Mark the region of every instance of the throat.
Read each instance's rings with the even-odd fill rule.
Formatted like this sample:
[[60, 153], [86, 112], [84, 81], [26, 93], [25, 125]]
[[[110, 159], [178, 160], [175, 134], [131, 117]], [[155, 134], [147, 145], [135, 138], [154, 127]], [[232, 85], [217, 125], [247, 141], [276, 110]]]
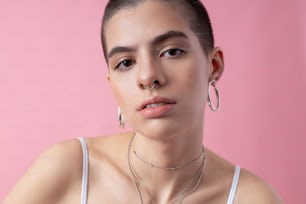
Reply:
[[205, 169], [206, 159], [206, 153], [204, 147], [202, 146], [197, 154], [186, 162], [178, 163], [169, 162], [172, 157], [168, 157], [158, 164], [158, 159], [151, 163], [150, 160], [146, 160], [145, 155], [143, 156], [135, 150], [134, 137], [131, 138], [128, 150], [128, 161], [131, 177], [138, 193], [140, 199], [144, 204], [144, 200], [149, 201], [155, 200], [158, 203], [173, 203], [171, 202], [179, 203], [186, 197], [196, 191], [201, 181]]
[[151, 163], [147, 161], [139, 155], [137, 153], [135, 149], [133, 150], [133, 154], [134, 154], [136, 158], [142, 162], [150, 168], [154, 168], [162, 170], [171, 171], [179, 170], [180, 169], [187, 168], [187, 167], [192, 165], [198, 162], [200, 162], [200, 158], [205, 154], [204, 146], [202, 146], [202, 148], [198, 156], [191, 160], [185, 163], [171, 166], [161, 166], [157, 164]]

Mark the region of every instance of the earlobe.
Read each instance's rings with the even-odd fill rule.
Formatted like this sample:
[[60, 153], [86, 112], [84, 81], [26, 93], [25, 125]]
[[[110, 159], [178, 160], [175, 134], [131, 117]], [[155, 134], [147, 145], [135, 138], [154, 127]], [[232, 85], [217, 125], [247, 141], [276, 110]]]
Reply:
[[107, 79], [109, 83], [110, 81], [110, 76], [111, 75], [107, 74]]
[[212, 67], [210, 75], [210, 81], [213, 80], [219, 80], [221, 77], [224, 70], [224, 63], [223, 52], [219, 47], [215, 47], [211, 54], [211, 67]]

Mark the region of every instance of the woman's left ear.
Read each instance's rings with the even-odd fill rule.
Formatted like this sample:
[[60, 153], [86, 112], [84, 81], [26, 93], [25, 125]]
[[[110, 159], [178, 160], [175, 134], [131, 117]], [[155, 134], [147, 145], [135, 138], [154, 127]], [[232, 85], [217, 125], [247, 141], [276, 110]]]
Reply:
[[209, 81], [213, 80], [217, 80], [216, 81], [220, 79], [224, 70], [224, 64], [223, 51], [218, 47], [216, 47], [211, 51], [210, 58], [211, 69]]

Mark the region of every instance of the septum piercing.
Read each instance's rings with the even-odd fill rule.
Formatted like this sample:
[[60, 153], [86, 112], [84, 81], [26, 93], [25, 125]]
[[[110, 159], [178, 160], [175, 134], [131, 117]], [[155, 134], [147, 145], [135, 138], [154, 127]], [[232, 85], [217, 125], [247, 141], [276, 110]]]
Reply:
[[153, 83], [151, 87], [149, 87], [146, 85], [143, 86], [144, 89], [147, 90], [145, 89], [152, 90], [156, 87], [156, 83]]

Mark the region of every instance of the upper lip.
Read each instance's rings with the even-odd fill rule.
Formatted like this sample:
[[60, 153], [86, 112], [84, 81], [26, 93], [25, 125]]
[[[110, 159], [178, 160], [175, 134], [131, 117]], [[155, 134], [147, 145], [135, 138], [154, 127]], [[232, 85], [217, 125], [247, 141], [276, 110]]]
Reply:
[[145, 108], [147, 105], [157, 103], [163, 103], [172, 104], [176, 104], [176, 101], [173, 100], [165, 97], [156, 96], [158, 97], [152, 97], [144, 100], [138, 108], [137, 110], [139, 111]]

